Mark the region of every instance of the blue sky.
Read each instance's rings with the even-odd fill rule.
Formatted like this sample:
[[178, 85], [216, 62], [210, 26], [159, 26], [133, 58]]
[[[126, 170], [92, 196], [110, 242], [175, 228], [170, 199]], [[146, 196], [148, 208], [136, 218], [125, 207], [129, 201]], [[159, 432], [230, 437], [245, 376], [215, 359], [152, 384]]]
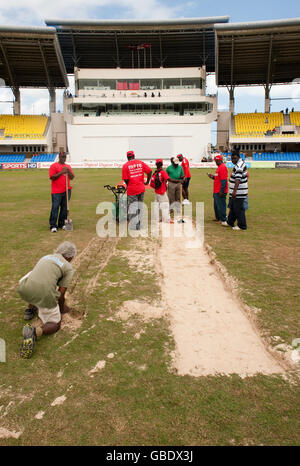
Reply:
[[[300, 17], [300, 0], [270, 1], [252, 0], [248, 2], [210, 0], [192, 0], [184, 2], [179, 0], [64, 0], [12, 0], [0, 6], [0, 24], [7, 25], [45, 25], [44, 18], [62, 18], [117, 19], [148, 19], [205, 17], [210, 16], [229, 16], [229, 22], [253, 21]], [[236, 101], [236, 112], [264, 111], [264, 92], [262, 87], [238, 88], [235, 93]], [[287, 107], [300, 110], [300, 85], [274, 86], [271, 91], [271, 98], [284, 98], [297, 97], [293, 100], [273, 100], [271, 110], [277, 111]], [[22, 104], [22, 113], [48, 113], [48, 92], [44, 90], [21, 90]], [[12, 113], [12, 104], [2, 102], [6, 100], [12, 100], [12, 95], [10, 89], [0, 89], [0, 113]], [[219, 87], [218, 92], [220, 110], [228, 109], [228, 90]], [[208, 92], [216, 90], [214, 76], [209, 76], [208, 83]], [[57, 99], [58, 110], [62, 108], [62, 101], [61, 92], [57, 92]]]

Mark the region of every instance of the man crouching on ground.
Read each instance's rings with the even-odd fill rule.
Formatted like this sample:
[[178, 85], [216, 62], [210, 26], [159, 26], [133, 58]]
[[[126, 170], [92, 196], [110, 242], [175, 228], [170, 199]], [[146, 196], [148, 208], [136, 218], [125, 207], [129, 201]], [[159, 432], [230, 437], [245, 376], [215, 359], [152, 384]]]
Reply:
[[37, 338], [43, 335], [49, 335], [59, 331], [61, 324], [61, 314], [68, 312], [70, 310], [65, 303], [65, 294], [73, 276], [74, 271], [70, 263], [75, 257], [77, 252], [76, 247], [73, 243], [66, 241], [59, 245], [56, 251], [52, 254], [42, 257], [31, 271], [20, 280], [18, 290], [20, 297], [28, 303], [30, 303], [24, 314], [24, 320], [31, 320], [37, 313], [42, 322], [43, 326], [35, 327], [30, 324], [26, 324], [23, 328], [23, 342], [20, 349], [20, 357], [28, 359], [32, 356]]

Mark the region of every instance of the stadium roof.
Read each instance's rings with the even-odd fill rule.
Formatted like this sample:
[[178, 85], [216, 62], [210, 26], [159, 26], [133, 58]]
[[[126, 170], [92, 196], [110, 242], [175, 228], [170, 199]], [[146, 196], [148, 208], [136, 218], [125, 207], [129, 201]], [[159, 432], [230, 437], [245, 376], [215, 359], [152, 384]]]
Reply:
[[208, 72], [215, 71], [215, 39], [214, 24], [228, 22], [229, 17], [218, 17], [163, 20], [157, 21], [139, 20], [64, 20], [54, 19], [45, 21], [48, 26], [52, 26], [56, 28], [67, 72], [72, 73], [75, 66], [82, 68], [113, 68], [118, 67], [125, 68], [138, 67], [139, 61], [148, 67], [198, 67], [206, 64]]
[[60, 88], [68, 87], [68, 81], [64, 64], [56, 33], [56, 29], [47, 27], [18, 27], [0, 26], [0, 78], [4, 79], [5, 85], [13, 88], [22, 87], [53, 87]]
[[273, 84], [288, 83], [300, 77], [300, 18], [282, 20], [251, 22], [245, 23], [215, 24], [216, 38], [216, 80], [218, 86], [231, 86], [263, 84], [269, 85]]

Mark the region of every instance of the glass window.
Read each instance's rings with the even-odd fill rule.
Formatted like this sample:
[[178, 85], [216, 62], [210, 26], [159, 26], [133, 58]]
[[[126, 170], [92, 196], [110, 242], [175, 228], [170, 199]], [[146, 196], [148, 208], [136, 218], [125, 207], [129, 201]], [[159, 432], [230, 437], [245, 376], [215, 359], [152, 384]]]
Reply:
[[140, 84], [139, 80], [135, 80], [137, 79], [133, 80], [129, 80], [128, 83], [128, 89], [133, 91], [138, 90], [140, 90]]
[[162, 89], [162, 80], [160, 79], [141, 79], [140, 82], [140, 89], [143, 90], [149, 90]]
[[202, 82], [201, 78], [182, 78], [182, 87], [192, 89], [201, 89], [202, 87]]
[[87, 90], [94, 89], [98, 87], [98, 80], [94, 79], [81, 79], [79, 80], [78, 81], [78, 88], [81, 90]]
[[166, 78], [168, 79], [163, 79], [163, 89], [177, 89], [181, 87], [181, 83], [179, 78]]
[[116, 90], [116, 80], [112, 79], [99, 79], [98, 82], [98, 89], [101, 90]]

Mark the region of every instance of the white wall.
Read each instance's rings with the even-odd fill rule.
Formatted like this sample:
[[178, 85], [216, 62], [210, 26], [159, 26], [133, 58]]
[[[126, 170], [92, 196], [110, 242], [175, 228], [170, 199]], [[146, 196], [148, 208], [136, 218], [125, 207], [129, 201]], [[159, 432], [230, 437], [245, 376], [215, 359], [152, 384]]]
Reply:
[[126, 160], [126, 152], [129, 150], [134, 150], [137, 157], [147, 160], [159, 157], [170, 157], [181, 153], [185, 155], [194, 162], [199, 162], [206, 153], [207, 144], [211, 141], [211, 124], [176, 124], [172, 125], [168, 124], [157, 125], [111, 125], [107, 126], [95, 125], [73, 125], [67, 124], [68, 145], [71, 162], [80, 162], [85, 160], [96, 161], [119, 161]]
[[205, 79], [206, 73], [205, 68], [198, 67], [184, 67], [182, 68], [129, 68], [131, 69], [124, 68], [102, 69], [90, 69], [86, 68], [82, 69], [75, 68], [74, 70], [75, 80], [80, 79], [132, 79], [155, 78], [175, 78], [186, 77], [190, 78], [195, 77], [201, 77]]

